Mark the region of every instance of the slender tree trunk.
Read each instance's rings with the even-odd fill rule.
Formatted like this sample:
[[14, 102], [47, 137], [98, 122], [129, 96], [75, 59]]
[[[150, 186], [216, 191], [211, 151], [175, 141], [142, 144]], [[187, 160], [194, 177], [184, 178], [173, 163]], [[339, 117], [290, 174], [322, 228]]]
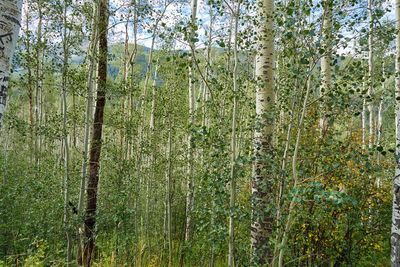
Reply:
[[[41, 61], [40, 60], [40, 52], [41, 50], [39, 46], [42, 44], [42, 17], [43, 17], [41, 8], [41, 4], [38, 0], [37, 6], [38, 4], [38, 20], [37, 33], [38, 43], [35, 50], [36, 50], [35, 60], [36, 66], [35, 73], [36, 77], [35, 100], [35, 117], [36, 125], [35, 147], [36, 159], [36, 163], [40, 168], [40, 136], [37, 132], [38, 126], [39, 128], [41, 124], [40, 117], [40, 92], [41, 92], [40, 88], [41, 84], [40, 81], [42, 77], [40, 70]], [[61, 115], [62, 110], [60, 110]], [[62, 148], [62, 143], [61, 146]]]
[[[301, 136], [303, 128], [303, 125], [306, 113], [308, 100], [311, 89], [311, 83], [310, 85], [311, 76], [309, 75], [307, 79], [306, 87], [307, 85], [306, 93], [304, 99], [299, 122], [298, 127], [296, 141], [292, 159], [292, 174], [294, 182], [293, 188], [297, 187], [299, 182], [298, 175], [297, 164], [297, 159], [299, 148]], [[298, 192], [297, 190], [295, 194], [292, 198], [290, 202], [288, 216], [280, 244], [280, 247], [283, 248], [286, 246], [288, 235], [293, 224], [295, 209], [296, 202], [295, 201]], [[283, 266], [283, 261], [284, 249], [280, 249], [278, 266], [281, 267]], [[314, 66], [310, 69], [310, 74]]]
[[[140, 187], [140, 182], [142, 179], [143, 173], [142, 168], [143, 170], [143, 145], [145, 125], [145, 99], [147, 95], [148, 88], [151, 75], [152, 66], [153, 62], [153, 56], [155, 41], [157, 36], [158, 24], [163, 16], [167, 7], [165, 3], [164, 9], [161, 15], [157, 19], [153, 28], [151, 44], [146, 71], [145, 82], [143, 90], [140, 101], [141, 114], [140, 117], [141, 118], [138, 131], [139, 135], [137, 146], [138, 146], [137, 163], [137, 178], [138, 184]], [[133, 73], [133, 62], [131, 58], [131, 64], [132, 68], [131, 70]], [[133, 53], [136, 55], [136, 44]], [[137, 200], [135, 205], [139, 205]], [[139, 191], [137, 191], [137, 196], [138, 198]], [[136, 43], [136, 37], [134, 42]], [[136, 210], [140, 210], [137, 207]], [[137, 214], [134, 215], [137, 216]]]
[[[30, 59], [31, 53], [31, 45], [30, 40], [28, 35], [27, 35], [25, 44], [26, 48], [26, 52], [28, 56], [29, 60], [27, 63], [27, 80], [28, 88], [29, 108], [30, 130], [31, 148], [30, 146], [31, 151], [30, 160], [31, 165], [33, 162], [35, 145], [34, 144], [34, 127], [35, 120], [34, 122], [33, 105], [33, 87], [32, 83], [33, 77], [32, 78], [31, 57]], [[26, 27], [25, 30], [27, 34], [29, 32], [29, 26], [31, 22], [30, 20], [30, 16], [28, 10], [26, 10], [25, 13], [26, 17], [25, 18]]]
[[373, 0], [368, 0], [369, 19], [370, 19], [369, 25], [368, 50], [369, 50], [368, 55], [368, 96], [369, 104], [368, 102], [369, 120], [369, 141], [368, 145], [369, 149], [372, 149], [373, 145], [374, 137], [374, 125], [373, 121], [374, 115], [373, 103], [372, 98], [374, 78], [373, 70], [374, 66], [373, 49], [373, 15], [372, 11], [373, 5]]
[[[186, 207], [186, 222], [185, 237], [185, 241], [189, 241], [191, 238], [193, 229], [192, 214], [194, 203], [194, 167], [192, 137], [191, 131], [195, 121], [194, 115], [195, 111], [195, 97], [194, 78], [194, 74], [193, 70], [194, 66], [194, 55], [192, 54], [189, 64], [189, 123], [188, 148], [188, 169], [187, 184]], [[189, 41], [190, 39], [191, 52], [194, 53], [195, 49], [195, 44], [193, 40], [195, 35], [195, 27], [198, 3], [197, 4], [197, 0], [192, 0], [191, 5], [191, 17], [190, 36]]]
[[[213, 7], [211, 4], [209, 7], [210, 26], [208, 32], [208, 38], [207, 53], [206, 58], [207, 60], [206, 75], [207, 82], [210, 76], [211, 59], [212, 39], [214, 20]], [[204, 83], [204, 100], [203, 121], [202, 125], [205, 129], [209, 130], [209, 123], [210, 121], [209, 117], [208, 104], [210, 91]], [[209, 267], [214, 267], [214, 242], [212, 239], [210, 242], [210, 248]], [[211, 207], [211, 220], [210, 218], [211, 225], [214, 225], [214, 210], [215, 202], [216, 201], [212, 200]], [[205, 156], [203, 155], [203, 161]]]
[[63, 54], [62, 81], [63, 110], [63, 127], [64, 149], [64, 230], [66, 234], [67, 240], [67, 248], [66, 263], [68, 267], [70, 267], [72, 263], [72, 236], [69, 228], [70, 212], [69, 214], [70, 199], [70, 189], [69, 166], [69, 151], [68, 140], [67, 117], [67, 84], [68, 62], [69, 52], [67, 32], [67, 3], [64, 7], [63, 20]]
[[[378, 106], [377, 123], [377, 127], [376, 136], [377, 134], [376, 141], [376, 145], [379, 147], [381, 145], [382, 127], [382, 118], [383, 98], [383, 94], [385, 93], [386, 87], [386, 83], [385, 78], [386, 80], [385, 69], [385, 65], [384, 62], [382, 67], [383, 69], [383, 78], [384, 80], [382, 84], [382, 95], [380, 95], [380, 98]], [[380, 187], [381, 182], [381, 178], [379, 175], [377, 178], [377, 186]], [[380, 153], [378, 153], [377, 158], [377, 162], [379, 165], [380, 161]]]
[[230, 73], [231, 69], [231, 56], [232, 40], [232, 36], [233, 22], [235, 18], [234, 19], [234, 14], [231, 14], [229, 22], [228, 35], [227, 43], [226, 60], [227, 73]]
[[[324, 45], [325, 53], [321, 60], [322, 87], [320, 91], [321, 97], [331, 88], [332, 84], [331, 58], [331, 47], [332, 37], [331, 39], [332, 31], [332, 14], [333, 0], [324, 0], [323, 3], [324, 12], [323, 13], [323, 23], [322, 36], [324, 41]], [[323, 105], [321, 111], [322, 112], [320, 120], [320, 124], [321, 134], [322, 135], [324, 131], [325, 117], [323, 113]]]
[[[362, 119], [361, 123], [362, 137], [362, 147], [365, 151], [366, 145], [366, 110], [367, 108], [366, 99], [364, 95], [362, 96], [363, 98], [362, 110], [361, 119]], [[363, 87], [363, 92], [365, 89], [365, 82], [363, 82], [362, 89]]]
[[[88, 78], [86, 82], [87, 92], [85, 123], [84, 150], [83, 154], [82, 169], [82, 173], [78, 205], [78, 211], [79, 220], [84, 217], [82, 216], [85, 193], [86, 186], [86, 182], [88, 159], [89, 144], [90, 128], [90, 123], [92, 115], [92, 106], [93, 84], [93, 77], [95, 65], [97, 48], [97, 35], [98, 33], [97, 28], [98, 8], [96, 2], [93, 2], [93, 9], [92, 30], [90, 40], [90, 44], [88, 54], [88, 58], [86, 63], [88, 74]], [[82, 232], [80, 229], [81, 225], [78, 225], [77, 230], [77, 234], [79, 237], [77, 249], [76, 254], [76, 258], [77, 264], [82, 264], [82, 245], [83, 239]]]
[[[76, 120], [77, 119], [73, 118], [73, 136], [72, 140], [73, 146], [75, 149], [77, 144], [76, 131], [77, 125]], [[72, 92], [72, 109], [75, 114], [76, 111], [76, 99], [74, 89]]]
[[2, 120], [6, 106], [8, 85], [9, 79], [9, 74], [11, 63], [12, 58], [17, 40], [20, 27], [21, 15], [22, 4], [22, 0], [2, 0], [0, 3], [0, 16], [2, 23], [0, 29], [0, 129], [1, 131]]
[[156, 97], [156, 84], [158, 69], [158, 61], [157, 63], [154, 76], [152, 91], [152, 106], [150, 120], [150, 129], [151, 135], [150, 133], [151, 161], [151, 175], [147, 175], [146, 186], [146, 236], [148, 245], [149, 253], [149, 262], [151, 259], [151, 237], [150, 232], [151, 234], [150, 215], [150, 198], [152, 193], [151, 190], [151, 184], [154, 179], [155, 173], [155, 139], [156, 135], [155, 128], [155, 119]]
[[[129, 61], [130, 67], [130, 88], [133, 88], [134, 84], [134, 64], [136, 59], [137, 51], [137, 5], [136, 0], [132, 0], [133, 12], [133, 30], [134, 32], [133, 37], [134, 41], [133, 45], [134, 45], [133, 49], [130, 55]], [[137, 236], [138, 234], [138, 222], [137, 224], [138, 218], [138, 197], [139, 192], [140, 182], [137, 178], [134, 184], [134, 211], [135, 209], [133, 220], [134, 218], [134, 231]], [[130, 93], [130, 116], [132, 120], [134, 107], [133, 97], [132, 93]], [[131, 149], [129, 149], [130, 153], [133, 149], [133, 141], [131, 141]], [[137, 173], [139, 173], [139, 170], [137, 170]]]
[[[291, 106], [290, 113], [292, 114], [292, 118], [290, 120], [288, 128], [286, 137], [286, 141], [284, 153], [282, 158], [281, 173], [282, 173], [281, 178], [278, 195], [277, 201], [278, 207], [276, 219], [278, 223], [281, 221], [283, 201], [282, 201], [284, 193], [285, 188], [285, 184], [287, 176], [286, 170], [286, 166], [288, 159], [288, 154], [290, 146], [290, 142], [292, 134], [293, 125], [295, 122], [295, 110], [297, 97], [298, 87], [298, 81], [296, 78], [295, 87], [295, 97], [293, 101]], [[272, 266], [275, 266], [275, 262], [277, 261], [280, 251], [278, 247], [279, 246], [275, 246], [273, 255]], [[282, 231], [278, 229], [278, 235], [276, 238], [276, 245], [282, 237]]]
[[232, 122], [232, 130], [231, 149], [232, 153], [231, 158], [231, 175], [230, 202], [229, 225], [229, 248], [228, 267], [235, 267], [235, 260], [234, 253], [235, 249], [234, 230], [234, 219], [236, 183], [236, 157], [236, 127], [237, 121], [238, 99], [239, 94], [238, 93], [238, 31], [240, 11], [240, 2], [237, 2], [237, 8], [234, 15], [232, 13], [232, 19], [235, 19], [234, 34], [234, 60], [233, 83], [234, 87], [233, 90], [234, 102]]
[[273, 138], [274, 86], [274, 37], [273, 28], [274, 0], [259, 0], [258, 16], [263, 19], [258, 29], [258, 50], [256, 62], [256, 77], [258, 85], [256, 91], [256, 116], [257, 120], [254, 138], [254, 151], [255, 159], [253, 167], [252, 192], [252, 203], [251, 238], [252, 260], [253, 264], [263, 265], [271, 262], [272, 253], [269, 244], [269, 239], [272, 235], [273, 229], [273, 217], [272, 213], [268, 207], [272, 204], [274, 198], [273, 193], [273, 184], [274, 179], [272, 175], [271, 164], [273, 157], [274, 150], [272, 142]]
[[396, 50], [395, 68], [396, 73], [395, 78], [396, 111], [395, 126], [396, 124], [396, 154], [395, 158], [396, 162], [395, 167], [395, 178], [394, 183], [393, 202], [392, 217], [391, 240], [391, 267], [400, 267], [400, 99], [400, 54], [400, 0], [396, 0], [395, 3], [397, 36], [396, 37]]
[[91, 266], [93, 260], [95, 245], [94, 235], [96, 216], [97, 206], [98, 186], [99, 178], [100, 158], [102, 142], [102, 133], [104, 108], [106, 100], [107, 62], [107, 46], [108, 10], [108, 0], [101, 0], [99, 7], [99, 18], [98, 25], [99, 37], [98, 72], [97, 97], [93, 125], [92, 139], [90, 149], [89, 172], [89, 177], [87, 189], [87, 200], [85, 224], [85, 235], [86, 239], [84, 245], [83, 262], [85, 266]]

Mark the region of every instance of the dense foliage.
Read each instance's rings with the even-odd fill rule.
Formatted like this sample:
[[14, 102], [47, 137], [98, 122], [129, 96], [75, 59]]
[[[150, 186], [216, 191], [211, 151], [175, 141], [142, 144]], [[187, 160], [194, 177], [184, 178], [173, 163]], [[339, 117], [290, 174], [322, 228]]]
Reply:
[[[172, 266], [227, 266], [229, 215], [234, 217], [236, 266], [250, 266], [251, 183], [254, 157], [253, 138], [255, 128], [259, 126], [255, 117], [255, 33], [260, 22], [254, 15], [257, 5], [252, 1], [243, 1], [239, 15], [233, 13], [238, 1], [202, 1], [196, 24], [190, 25], [187, 1], [110, 1], [110, 11], [107, 98], [104, 117], [96, 232], [95, 265], [104, 266], [168, 266], [169, 232], [172, 244]], [[267, 159], [273, 171], [275, 200], [269, 206], [275, 217], [274, 232], [269, 241], [274, 250], [284, 251], [285, 266], [389, 266], [394, 149], [394, 71], [393, 48], [394, 32], [392, 6], [386, 1], [374, 0], [373, 21], [368, 20], [367, 0], [333, 1], [333, 26], [329, 31], [332, 48], [332, 88], [321, 92], [321, 58], [325, 53], [323, 29], [323, 1], [275, 1], [275, 69], [274, 154]], [[25, 3], [19, 42], [14, 60], [8, 103], [0, 138], [0, 265], [33, 266], [65, 266], [66, 240], [63, 220], [65, 204], [70, 214], [69, 230], [72, 234], [75, 258], [84, 216], [77, 211], [82, 173], [87, 99], [94, 97], [87, 92], [90, 60], [90, 34], [93, 29], [93, 7], [90, 1], [31, 0]], [[232, 117], [235, 97], [238, 101], [236, 137], [237, 154], [235, 160], [236, 202], [234, 208], [230, 207]], [[185, 242], [187, 185], [191, 163], [193, 167], [194, 196], [192, 237]], [[368, 35], [373, 33], [374, 79], [368, 77]], [[189, 115], [189, 81], [195, 88], [194, 116]], [[234, 89], [234, 49], [238, 56], [237, 93]], [[234, 21], [239, 18], [238, 47], [234, 46]], [[64, 184], [65, 160], [69, 161], [69, 184]], [[67, 94], [67, 114], [63, 113], [63, 88]], [[69, 186], [70, 202], [64, 203], [65, 186]], [[66, 158], [64, 136], [68, 137], [69, 159]], [[195, 43], [194, 60], [189, 45]], [[189, 33], [191, 27], [197, 32], [192, 39]], [[63, 116], [67, 117], [67, 128], [63, 129]], [[194, 155], [188, 157], [188, 142]], [[168, 226], [168, 212], [171, 218], [171, 230]], [[68, 53], [67, 65], [62, 58]], [[372, 81], [373, 92], [367, 92]]]

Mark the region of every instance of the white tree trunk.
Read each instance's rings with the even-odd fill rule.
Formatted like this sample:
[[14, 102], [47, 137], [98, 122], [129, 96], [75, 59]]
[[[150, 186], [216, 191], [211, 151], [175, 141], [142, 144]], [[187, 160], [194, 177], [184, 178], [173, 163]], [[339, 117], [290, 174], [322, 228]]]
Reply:
[[236, 166], [235, 168], [236, 160], [236, 126], [237, 120], [238, 98], [238, 63], [238, 30], [239, 22], [240, 2], [238, 2], [235, 12], [231, 17], [235, 19], [234, 34], [234, 64], [233, 81], [234, 87], [233, 91], [234, 99], [234, 104], [232, 120], [232, 128], [231, 151], [232, 151], [231, 158], [231, 183], [230, 202], [229, 225], [229, 248], [228, 267], [235, 267], [234, 249], [235, 251], [234, 232], [234, 212], [235, 206], [236, 176]]
[[[400, 100], [396, 100], [396, 116], [395, 120], [396, 130], [396, 156], [394, 188], [393, 201], [392, 218], [391, 241], [391, 263], [392, 267], [400, 267]], [[395, 89], [396, 99], [399, 99], [400, 95], [400, 76], [398, 75], [400, 72], [400, 0], [395, 0], [396, 20], [396, 27], [398, 31], [396, 39], [396, 57], [395, 64], [396, 68], [395, 83]]]
[[0, 130], [5, 108], [7, 99], [7, 95], [9, 78], [9, 72], [12, 58], [17, 40], [20, 27], [21, 15], [22, 4], [22, 0], [1, 0], [0, 5]]
[[253, 167], [252, 192], [253, 201], [252, 206], [251, 237], [252, 261], [254, 265], [264, 265], [271, 261], [272, 254], [271, 250], [268, 246], [269, 240], [273, 231], [273, 217], [272, 213], [267, 211], [267, 207], [273, 202], [273, 178], [271, 174], [270, 160], [273, 156], [273, 120], [272, 116], [274, 107], [274, 41], [273, 26], [274, 0], [259, 0], [258, 16], [261, 22], [257, 32], [259, 38], [256, 62], [256, 77], [258, 85], [256, 91], [256, 113], [257, 119], [256, 128], [254, 136], [254, 153], [255, 159]]
[[[382, 117], [383, 99], [383, 95], [385, 91], [385, 80], [384, 80], [382, 84], [382, 95], [380, 95], [380, 97], [378, 107], [377, 121], [376, 132], [376, 145], [379, 147], [381, 145], [382, 127]], [[381, 186], [381, 178], [379, 175], [376, 179], [376, 184], [379, 189]], [[383, 78], [385, 79], [385, 67], [384, 62], [382, 67], [383, 69]], [[377, 158], [377, 164], [381, 163], [380, 162], [380, 153], [378, 153]]]
[[368, 84], [368, 97], [369, 101], [368, 105], [369, 117], [369, 141], [368, 145], [369, 149], [372, 149], [373, 145], [374, 133], [374, 124], [373, 122], [374, 114], [372, 97], [373, 85], [373, 70], [374, 66], [373, 53], [373, 16], [372, 11], [373, 5], [372, 0], [368, 0], [369, 18], [370, 19], [369, 26], [369, 32], [368, 45], [369, 49], [368, 58]]
[[155, 119], [156, 97], [156, 83], [158, 72], [159, 63], [157, 59], [157, 63], [154, 75], [152, 90], [152, 105], [150, 119], [150, 134], [151, 158], [151, 175], [147, 175], [146, 186], [146, 235], [148, 244], [149, 254], [149, 260], [151, 260], [151, 234], [150, 213], [150, 199], [152, 194], [151, 189], [151, 184], [154, 179], [155, 173], [155, 146], [156, 148], [155, 141], [156, 134], [155, 129]]
[[72, 263], [72, 235], [69, 228], [70, 220], [70, 206], [73, 206], [70, 200], [70, 172], [69, 167], [70, 161], [68, 140], [67, 117], [67, 84], [68, 66], [70, 33], [67, 34], [67, 12], [68, 4], [66, 3], [64, 7], [63, 16], [63, 34], [62, 38], [63, 50], [62, 82], [63, 109], [63, 123], [64, 155], [64, 230], [66, 234], [67, 242], [67, 248], [66, 263], [68, 267], [70, 267]]
[[[331, 46], [332, 24], [332, 7], [333, 5], [332, 0], [323, 1], [324, 10], [322, 30], [322, 37], [323, 35], [325, 53], [321, 60], [322, 86], [320, 92], [322, 99], [324, 94], [331, 88], [332, 81], [331, 60]], [[321, 135], [323, 133], [325, 126], [324, 127], [325, 121], [325, 117], [323, 113], [323, 105], [322, 108], [322, 112], [320, 120]]]
[[[367, 110], [366, 104], [367, 106], [366, 102], [365, 95], [361, 96], [363, 97], [362, 112], [361, 116], [362, 122], [361, 120], [362, 136], [362, 148], [364, 149], [366, 148], [365, 143], [366, 145], [366, 108]], [[363, 82], [362, 89], [364, 92], [365, 88], [365, 82]]]
[[[193, 175], [194, 171], [193, 162], [193, 153], [191, 129], [190, 128], [188, 138], [188, 171], [187, 184], [186, 207], [186, 221], [185, 238], [185, 242], [191, 239], [193, 225], [192, 218], [192, 212], [194, 204], [194, 179]], [[194, 123], [195, 101], [195, 92], [193, 75], [194, 75], [193, 69], [194, 67], [194, 55], [192, 55], [189, 65], [189, 124], [191, 128]], [[195, 49], [195, 43], [192, 41], [195, 35], [194, 24], [196, 23], [197, 7], [198, 5], [197, 0], [192, 0], [191, 7], [191, 23], [192, 25], [189, 39], [192, 53], [194, 53]]]

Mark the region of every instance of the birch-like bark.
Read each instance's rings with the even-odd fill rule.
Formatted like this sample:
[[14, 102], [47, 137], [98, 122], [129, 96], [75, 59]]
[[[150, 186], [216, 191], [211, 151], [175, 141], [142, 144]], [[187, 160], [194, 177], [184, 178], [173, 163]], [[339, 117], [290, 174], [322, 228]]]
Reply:
[[235, 179], [236, 179], [236, 129], [237, 120], [238, 100], [238, 33], [240, 5], [240, 0], [237, 4], [237, 8], [234, 15], [232, 11], [232, 16], [235, 20], [234, 31], [234, 60], [233, 81], [234, 89], [233, 87], [234, 105], [233, 109], [232, 124], [231, 153], [231, 175], [230, 202], [229, 225], [229, 244], [228, 267], [235, 267], [234, 249], [235, 251], [234, 228], [234, 215], [235, 203], [236, 183]]
[[[321, 59], [322, 86], [320, 91], [321, 97], [331, 88], [332, 84], [331, 56], [332, 52], [331, 42], [332, 42], [331, 36], [332, 34], [332, 14], [333, 0], [324, 0], [323, 3], [323, 9], [324, 7], [322, 30], [322, 35], [324, 42], [323, 47], [325, 51], [324, 55]], [[322, 136], [325, 126], [325, 118], [323, 112], [322, 112], [320, 120], [320, 124], [321, 134]], [[323, 106], [321, 110], [323, 110]]]
[[[121, 107], [122, 105], [121, 120], [123, 121], [126, 115], [126, 109], [127, 103], [130, 99], [126, 97], [127, 85], [127, 65], [129, 54], [129, 34], [128, 30], [130, 21], [130, 9], [129, 9], [125, 25], [125, 37], [124, 46], [123, 67], [122, 80], [124, 92], [121, 98]], [[122, 127], [120, 130], [120, 169], [122, 174], [122, 171], [125, 154], [128, 150], [128, 146], [123, 143], [127, 141], [124, 135], [124, 130]], [[121, 180], [119, 180], [119, 187], [121, 184]], [[128, 112], [129, 114], [129, 110], [127, 110]]]
[[34, 125], [33, 102], [33, 87], [32, 83], [33, 77], [32, 78], [31, 56], [31, 46], [30, 39], [28, 34], [29, 30], [29, 27], [31, 23], [31, 19], [28, 8], [24, 11], [25, 13], [25, 17], [26, 29], [25, 27], [26, 37], [25, 44], [26, 48], [26, 52], [28, 56], [29, 60], [27, 66], [26, 65], [27, 71], [27, 82], [28, 88], [29, 108], [30, 128], [31, 148], [31, 152], [30, 163], [34, 162], [33, 161], [34, 151], [35, 148], [34, 143]]
[[[362, 96], [363, 98], [362, 111], [361, 118], [362, 122], [361, 120], [362, 139], [362, 147], [365, 151], [366, 145], [366, 113], [367, 105], [366, 100], [364, 95]], [[362, 88], [364, 92], [365, 89], [365, 82], [363, 80]]]
[[64, 149], [64, 156], [65, 154], [64, 163], [64, 230], [66, 234], [67, 240], [67, 248], [66, 263], [68, 267], [70, 267], [72, 263], [72, 235], [69, 228], [70, 212], [69, 214], [70, 199], [70, 188], [69, 165], [69, 148], [68, 141], [67, 118], [67, 77], [68, 69], [69, 47], [69, 36], [67, 36], [67, 9], [68, 5], [65, 3], [63, 14], [63, 56], [62, 79], [62, 85], [63, 107], [63, 127]]
[[[140, 101], [141, 114], [140, 116], [141, 120], [140, 122], [138, 131], [139, 135], [137, 146], [138, 146], [137, 163], [137, 180], [139, 186], [143, 175], [142, 168], [143, 170], [143, 148], [144, 132], [145, 118], [144, 120], [145, 112], [145, 98], [146, 98], [150, 80], [153, 61], [153, 55], [156, 37], [157, 37], [158, 25], [163, 17], [168, 6], [167, 0], [164, 3], [164, 8], [160, 16], [157, 18], [152, 30], [152, 38], [151, 43], [146, 70], [145, 82], [143, 90]], [[133, 74], [133, 62], [131, 56], [131, 65], [132, 69], [131, 70]], [[132, 55], [136, 55], [136, 44]], [[138, 201], [136, 201], [135, 205], [138, 205]], [[136, 208], [134, 209], [137, 211], [140, 209]], [[135, 38], [135, 45], [136, 43], [136, 36]], [[138, 196], [139, 190], [136, 195]], [[134, 15], [134, 21], [136, 16]], [[134, 215], [137, 216], [137, 214]]]
[[102, 132], [104, 108], [106, 100], [107, 64], [107, 42], [108, 16], [108, 0], [101, 0], [99, 6], [99, 14], [98, 29], [99, 33], [98, 74], [97, 95], [93, 126], [92, 138], [90, 150], [89, 171], [89, 177], [87, 189], [87, 200], [85, 224], [85, 240], [83, 256], [83, 264], [91, 267], [95, 244], [94, 235], [96, 218], [99, 175], [100, 163], [100, 158], [102, 142]]
[[[210, 24], [208, 32], [207, 50], [206, 57], [207, 61], [206, 70], [206, 80], [208, 80], [210, 76], [210, 68], [212, 63], [211, 60], [212, 39], [213, 28], [214, 18], [213, 12], [213, 8], [211, 5], [210, 8], [209, 14], [210, 20]], [[208, 111], [207, 107], [208, 105], [209, 95], [210, 93], [204, 81], [204, 93], [203, 100], [204, 104], [203, 113], [203, 121], [202, 126], [206, 127], [208, 129], [209, 124]]]
[[[80, 189], [78, 204], [78, 210], [77, 210], [79, 218], [83, 218], [83, 206], [85, 194], [86, 186], [87, 171], [88, 159], [89, 143], [90, 129], [90, 122], [92, 115], [92, 106], [93, 84], [93, 78], [96, 58], [97, 48], [97, 36], [98, 32], [97, 29], [98, 9], [96, 0], [93, 4], [92, 33], [91, 31], [89, 49], [86, 64], [88, 75], [87, 82], [86, 80], [87, 93], [85, 123], [84, 149], [83, 154], [82, 169], [82, 173]], [[80, 231], [80, 224], [77, 228], [77, 234], [79, 237], [76, 254], [76, 260], [77, 264], [81, 264], [82, 260], [82, 241], [83, 243], [82, 231]]]
[[[41, 124], [40, 115], [40, 109], [41, 81], [42, 79], [40, 70], [41, 62], [40, 57], [41, 53], [41, 49], [40, 47], [42, 43], [42, 25], [43, 15], [42, 11], [41, 2], [39, 1], [37, 2], [38, 14], [38, 18], [37, 35], [38, 43], [35, 48], [36, 52], [35, 59], [36, 66], [35, 73], [36, 77], [35, 100], [35, 119], [36, 123], [35, 127], [37, 132], [38, 126], [39, 128]], [[40, 137], [36, 132], [35, 139], [35, 147], [36, 159], [36, 163], [40, 168], [40, 154], [41, 148]], [[62, 150], [63, 142], [61, 139], [61, 149], [60, 153], [62, 156]], [[60, 110], [60, 114], [63, 112]]]
[[191, 238], [193, 229], [192, 220], [192, 214], [194, 203], [194, 178], [193, 155], [192, 138], [191, 129], [194, 124], [195, 101], [194, 82], [194, 71], [193, 73], [194, 64], [193, 60], [194, 60], [195, 45], [194, 40], [195, 32], [195, 28], [194, 26], [196, 22], [197, 9], [198, 5], [197, 0], [192, 0], [191, 5], [191, 18], [190, 35], [189, 39], [191, 48], [192, 56], [189, 63], [189, 123], [190, 127], [188, 137], [188, 169], [187, 184], [186, 207], [186, 222], [185, 237], [185, 241], [189, 241]]
[[[133, 12], [133, 37], [134, 41], [133, 42], [133, 49], [130, 55], [129, 61], [130, 67], [130, 84], [131, 88], [133, 87], [134, 83], [134, 64], [136, 59], [137, 51], [137, 28], [138, 30], [137, 23], [137, 4], [136, 0], [132, 0]], [[134, 211], [135, 209], [134, 218], [134, 229], [136, 235], [138, 232], [138, 226], [137, 222], [138, 212], [138, 201], [140, 189], [140, 180], [138, 179], [137, 178], [134, 184]], [[132, 119], [134, 106], [133, 100], [133, 96], [134, 95], [130, 94], [130, 115]], [[130, 153], [133, 149], [133, 143], [131, 140], [131, 149], [128, 149]], [[137, 172], [139, 173], [139, 169]]]
[[21, 15], [22, 4], [22, 0], [2, 0], [0, 3], [0, 131], [6, 105], [9, 79], [9, 76], [11, 61], [15, 48], [18, 37], [20, 27]]
[[272, 142], [273, 138], [274, 86], [274, 37], [273, 28], [274, 0], [259, 0], [258, 16], [263, 19], [260, 23], [257, 33], [259, 38], [256, 62], [256, 78], [258, 84], [256, 90], [256, 124], [254, 136], [254, 153], [255, 159], [253, 167], [252, 192], [253, 201], [252, 206], [251, 235], [252, 262], [261, 266], [271, 262], [272, 253], [269, 244], [269, 239], [272, 235], [273, 229], [273, 217], [272, 213], [267, 207], [272, 204], [274, 198], [273, 193], [273, 180], [271, 166], [274, 150]]
[[146, 186], [146, 235], [149, 252], [149, 260], [151, 260], [151, 238], [150, 234], [151, 230], [150, 219], [150, 208], [151, 186], [152, 180], [154, 180], [155, 172], [155, 139], [156, 135], [155, 128], [155, 119], [156, 97], [156, 83], [158, 71], [158, 60], [157, 62], [154, 77], [152, 89], [152, 104], [150, 120], [150, 130], [151, 134], [150, 136], [151, 142], [150, 140], [151, 154], [151, 175], [147, 175]]
[[396, 22], [397, 35], [396, 38], [396, 51], [395, 68], [396, 72], [395, 79], [396, 113], [395, 116], [396, 136], [395, 173], [394, 187], [393, 198], [392, 219], [391, 238], [391, 267], [400, 267], [400, 99], [400, 32], [400, 0], [395, 0]]
[[[384, 61], [382, 66], [383, 72], [383, 78], [384, 80], [382, 84], [382, 93], [380, 96], [378, 107], [377, 121], [376, 132], [376, 145], [379, 147], [381, 145], [382, 127], [382, 119], [383, 97], [384, 92], [385, 94], [386, 86], [386, 80], [385, 82], [386, 77], [385, 70], [385, 66]], [[376, 182], [378, 187], [382, 186], [381, 185], [381, 178], [379, 175]], [[377, 162], [379, 165], [380, 161], [380, 153], [378, 153], [377, 158]]]
[[[206, 80], [208, 81], [210, 74], [210, 69], [212, 62], [211, 58], [212, 40], [213, 29], [214, 21], [213, 6], [210, 4], [209, 9], [210, 24], [208, 34], [208, 41], [206, 59], [207, 59], [206, 74]], [[210, 120], [209, 117], [208, 104], [210, 92], [204, 81], [204, 101], [203, 122], [202, 126], [209, 131], [209, 124]], [[214, 242], [212, 239], [210, 243], [210, 248], [209, 267], [214, 267]], [[216, 201], [212, 200], [211, 207], [211, 220], [210, 218], [211, 225], [214, 225], [214, 215], [213, 217], [215, 202]], [[203, 160], [205, 158], [203, 154]]]
[[372, 149], [373, 145], [374, 133], [374, 124], [373, 122], [374, 114], [372, 97], [373, 89], [373, 74], [374, 63], [373, 52], [373, 14], [372, 10], [373, 6], [373, 0], [368, 0], [369, 19], [370, 19], [369, 25], [368, 50], [368, 96], [369, 104], [368, 102], [369, 120], [369, 136], [368, 149]]
[[382, 71], [383, 79], [384, 79], [382, 83], [382, 94], [380, 95], [378, 107], [376, 134], [376, 144], [379, 146], [381, 144], [382, 128], [382, 122], [383, 124], [382, 117], [383, 99], [383, 94], [385, 93], [386, 87], [386, 80], [385, 63], [383, 63], [382, 66]]
[[[232, 13], [229, 22], [228, 34], [227, 45], [227, 51], [226, 53], [227, 57], [226, 59], [227, 73], [230, 73], [231, 69], [231, 55], [232, 37], [232, 33], [234, 17], [234, 13], [233, 15]], [[224, 112], [224, 109], [223, 110]]]
[[[380, 96], [380, 98], [378, 106], [377, 123], [376, 140], [377, 147], [378, 145], [379, 147], [381, 143], [382, 127], [382, 116], [383, 100], [383, 96]], [[385, 85], [383, 82], [383, 92], [385, 89]]]

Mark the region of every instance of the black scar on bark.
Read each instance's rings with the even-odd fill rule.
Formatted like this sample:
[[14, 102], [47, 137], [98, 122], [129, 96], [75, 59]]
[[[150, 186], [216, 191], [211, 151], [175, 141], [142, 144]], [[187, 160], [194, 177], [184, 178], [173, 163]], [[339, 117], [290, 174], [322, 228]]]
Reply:
[[8, 41], [11, 42], [12, 40], [12, 35], [13, 33], [11, 32], [9, 33], [8, 33], [0, 35], [0, 41], [3, 46], [4, 44], [3, 39], [6, 38], [8, 38]]
[[394, 186], [394, 192], [397, 206], [398, 205], [400, 204], [400, 186], [396, 184]]
[[19, 26], [20, 27], [21, 26], [19, 21], [13, 17], [7, 15], [3, 15], [3, 17], [13, 22]]
[[[400, 243], [400, 235], [397, 233], [392, 233], [391, 236], [391, 255], [394, 255], [396, 259], [397, 260], [397, 264], [399, 264], [400, 258], [400, 254], [399, 256], [400, 250], [399, 251]], [[394, 253], [395, 251], [397, 252], [395, 256]], [[394, 263], [396, 264], [396, 262], [391, 262]], [[397, 266], [399, 265], [394, 265]], [[395, 249], [396, 247], [396, 250]]]

